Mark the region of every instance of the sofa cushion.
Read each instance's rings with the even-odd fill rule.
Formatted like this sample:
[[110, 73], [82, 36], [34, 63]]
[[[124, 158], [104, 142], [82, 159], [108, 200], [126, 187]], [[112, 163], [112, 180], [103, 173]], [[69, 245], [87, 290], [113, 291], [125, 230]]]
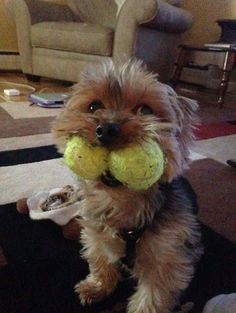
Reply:
[[31, 38], [33, 47], [47, 48], [49, 49], [69, 51], [87, 54], [109, 56], [111, 56], [112, 52], [113, 36], [113, 31], [109, 28], [99, 25], [86, 23], [66, 22], [42, 22], [36, 24], [31, 27]]
[[165, 0], [170, 4], [178, 7], [182, 6], [183, 2], [183, 0]]
[[114, 29], [116, 25], [117, 15], [119, 11], [120, 7], [121, 7], [125, 0], [70, 0], [66, 0], [67, 5], [68, 5], [75, 15], [77, 15], [82, 21], [86, 22], [90, 22], [102, 25]]

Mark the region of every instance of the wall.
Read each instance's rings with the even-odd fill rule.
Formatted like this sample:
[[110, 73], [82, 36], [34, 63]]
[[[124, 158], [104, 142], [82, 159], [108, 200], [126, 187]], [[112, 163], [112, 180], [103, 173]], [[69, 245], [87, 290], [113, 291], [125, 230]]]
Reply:
[[236, 0], [184, 0], [184, 8], [192, 12], [195, 18], [194, 26], [190, 31], [186, 32], [183, 38], [184, 42], [189, 44], [200, 45], [207, 42], [213, 42], [218, 40], [220, 35], [220, 29], [215, 22], [218, 19], [236, 19]]
[[14, 23], [10, 16], [5, 7], [4, 1], [0, 0], [0, 50], [17, 50], [16, 34], [15, 27]]
[[[183, 0], [185, 9], [189, 10], [194, 16], [195, 21], [192, 28], [183, 35], [183, 43], [194, 45], [203, 45], [204, 43], [217, 41], [220, 37], [221, 29], [215, 21], [219, 19], [236, 19], [236, 0]], [[219, 80], [221, 76], [221, 71], [216, 68], [212, 69], [213, 72], [209, 71], [184, 70], [182, 77], [182, 79], [202, 84], [209, 88], [217, 88], [219, 84]], [[221, 67], [223, 63], [223, 55], [217, 54], [207, 54], [196, 53], [193, 60], [198, 64], [217, 64]], [[231, 82], [236, 80], [236, 72], [235, 70], [231, 77]], [[231, 83], [228, 89], [235, 89], [236, 85]]]
[[[0, 51], [2, 50], [6, 50], [13, 51], [18, 50], [15, 26], [14, 22], [6, 8], [5, 4], [5, 0], [0, 0]], [[43, 0], [62, 4], [66, 2], [66, 0]]]

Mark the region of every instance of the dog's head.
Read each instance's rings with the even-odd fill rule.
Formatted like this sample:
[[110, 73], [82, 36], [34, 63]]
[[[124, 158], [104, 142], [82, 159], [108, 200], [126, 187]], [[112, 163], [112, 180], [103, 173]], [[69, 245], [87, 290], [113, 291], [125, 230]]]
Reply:
[[182, 173], [188, 162], [189, 148], [193, 140], [193, 127], [196, 121], [195, 114], [197, 103], [187, 98], [178, 96], [172, 88], [159, 82], [156, 75], [147, 71], [140, 61], [133, 61], [120, 66], [110, 62], [95, 66], [90, 66], [82, 73], [80, 81], [75, 87], [74, 94], [62, 113], [55, 122], [53, 129], [60, 151], [64, 151], [66, 140], [71, 134], [78, 134], [92, 144], [107, 146], [112, 149], [121, 148], [131, 144], [141, 143], [146, 138], [151, 138], [157, 141], [163, 150], [166, 160], [164, 173], [161, 179], [163, 181], [170, 181], [176, 176]]

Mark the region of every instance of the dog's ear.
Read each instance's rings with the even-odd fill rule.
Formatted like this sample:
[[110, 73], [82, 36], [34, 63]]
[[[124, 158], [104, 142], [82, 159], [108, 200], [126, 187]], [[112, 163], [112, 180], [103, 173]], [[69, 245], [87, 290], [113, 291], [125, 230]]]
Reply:
[[166, 91], [165, 91], [169, 100], [169, 102], [173, 110], [174, 110], [176, 126], [177, 126], [177, 131], [180, 133], [186, 130], [186, 127], [191, 130], [189, 134], [192, 135], [194, 127], [199, 123], [199, 119], [197, 115], [198, 105], [197, 101], [183, 96], [179, 96], [170, 86], [166, 85]]
[[177, 96], [177, 102], [178, 120], [177, 119], [180, 130], [182, 130], [183, 131], [186, 126], [191, 128], [195, 128], [194, 127], [198, 121], [197, 115], [196, 113], [198, 109], [198, 104], [196, 100], [190, 99], [186, 97], [181, 96]]
[[183, 168], [187, 168], [189, 161], [189, 155], [190, 149], [194, 142], [195, 137], [194, 135], [194, 131], [199, 123], [199, 119], [197, 115], [198, 105], [197, 101], [181, 96], [176, 95], [176, 101], [174, 107], [173, 106], [176, 116], [176, 137], [178, 141], [182, 159], [182, 164]]

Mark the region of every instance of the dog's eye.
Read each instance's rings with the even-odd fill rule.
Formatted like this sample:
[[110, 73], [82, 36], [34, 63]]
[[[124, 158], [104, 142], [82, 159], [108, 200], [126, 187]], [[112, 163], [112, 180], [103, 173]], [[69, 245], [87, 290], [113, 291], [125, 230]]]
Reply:
[[98, 110], [104, 108], [104, 107], [103, 103], [99, 100], [97, 100], [92, 102], [91, 102], [88, 108], [88, 111], [91, 113], [93, 113]]
[[138, 113], [136, 114], [145, 115], [152, 114], [153, 112], [153, 110], [147, 105], [143, 105], [139, 106], [136, 112]]

